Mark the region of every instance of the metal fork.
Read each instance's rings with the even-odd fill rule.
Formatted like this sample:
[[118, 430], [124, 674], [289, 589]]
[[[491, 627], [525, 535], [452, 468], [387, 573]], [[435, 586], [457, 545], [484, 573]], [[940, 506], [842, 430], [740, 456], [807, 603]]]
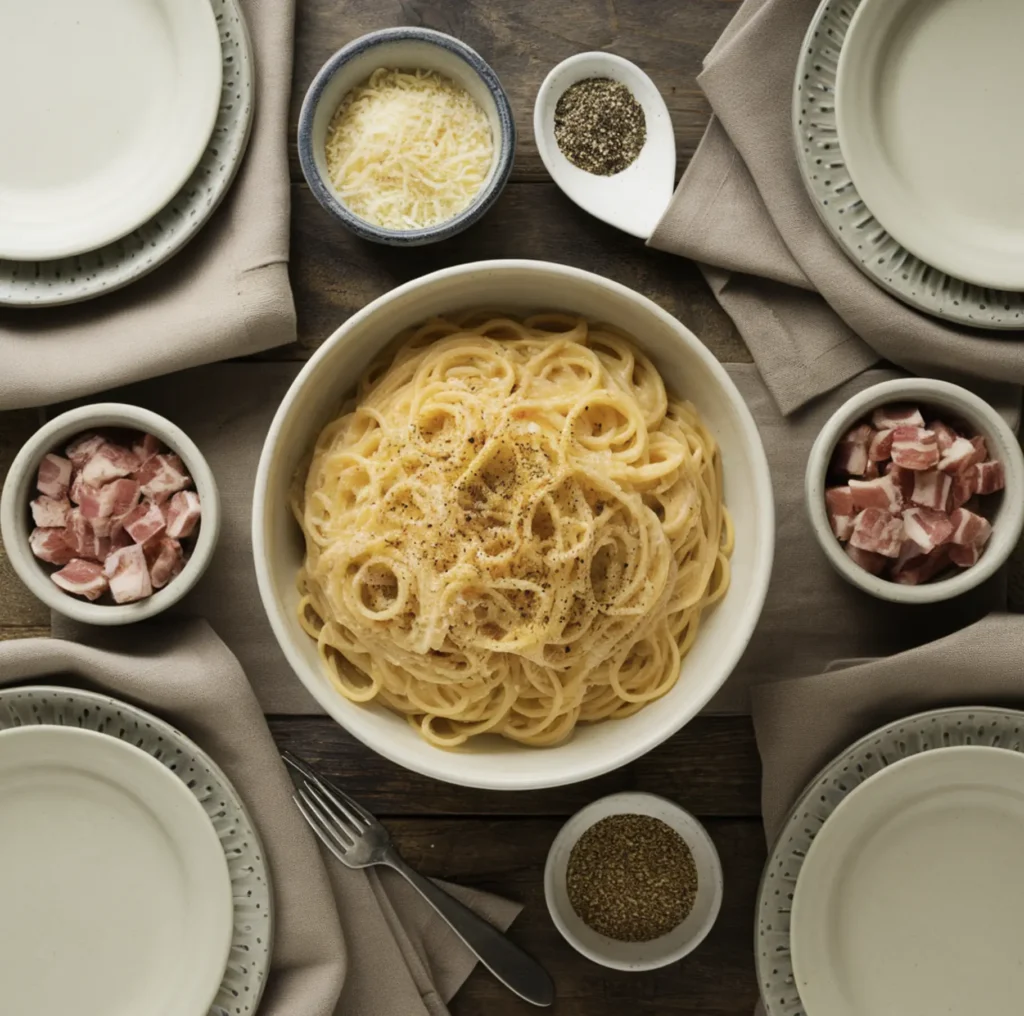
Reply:
[[283, 752], [282, 759], [299, 776], [293, 800], [318, 837], [336, 858], [351, 869], [383, 864], [401, 874], [429, 903], [492, 974], [520, 997], [536, 1006], [548, 1006], [554, 1001], [554, 985], [549, 975], [539, 964], [495, 928], [406, 864], [397, 852], [386, 829], [361, 805], [319, 774], [306, 762], [289, 752]]

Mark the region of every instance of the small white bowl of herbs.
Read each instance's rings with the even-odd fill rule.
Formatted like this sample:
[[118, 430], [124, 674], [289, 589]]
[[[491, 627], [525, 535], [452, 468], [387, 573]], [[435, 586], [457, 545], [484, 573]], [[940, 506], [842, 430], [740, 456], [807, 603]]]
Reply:
[[694, 817], [670, 800], [646, 793], [621, 793], [602, 798], [578, 812], [562, 828], [549, 851], [544, 876], [545, 895], [551, 917], [562, 936], [581, 954], [603, 966], [626, 971], [644, 971], [666, 966], [688, 955], [706, 938], [717, 918], [723, 898], [723, 874], [718, 854], [708, 833]]

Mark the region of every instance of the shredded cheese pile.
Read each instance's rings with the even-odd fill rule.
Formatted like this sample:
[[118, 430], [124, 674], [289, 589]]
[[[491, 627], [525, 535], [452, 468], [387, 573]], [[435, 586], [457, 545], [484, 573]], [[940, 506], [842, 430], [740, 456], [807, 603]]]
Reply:
[[329, 178], [344, 202], [353, 213], [379, 227], [402, 230], [424, 228], [448, 220], [466, 209], [486, 181], [493, 158], [494, 146], [489, 120], [480, 105], [460, 86], [433, 71], [405, 71], [380, 68], [364, 83], [347, 94], [332, 119], [325, 144]]

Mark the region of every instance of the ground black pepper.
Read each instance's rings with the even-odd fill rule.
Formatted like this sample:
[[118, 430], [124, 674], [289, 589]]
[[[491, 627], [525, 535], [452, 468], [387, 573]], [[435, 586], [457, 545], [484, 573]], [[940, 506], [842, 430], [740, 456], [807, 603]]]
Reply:
[[609, 176], [623, 171], [638, 157], [646, 140], [646, 125], [643, 109], [626, 86], [606, 78], [590, 78], [575, 83], [563, 93], [556, 104], [554, 122], [556, 142], [567, 159], [579, 168], [596, 175]]
[[639, 814], [616, 814], [601, 820], [584, 832], [571, 851], [567, 869], [567, 893], [574, 912], [593, 930], [615, 940], [626, 942], [646, 942], [660, 937], [679, 925], [691, 911], [697, 895], [698, 877], [691, 850], [680, 835], [659, 819]]

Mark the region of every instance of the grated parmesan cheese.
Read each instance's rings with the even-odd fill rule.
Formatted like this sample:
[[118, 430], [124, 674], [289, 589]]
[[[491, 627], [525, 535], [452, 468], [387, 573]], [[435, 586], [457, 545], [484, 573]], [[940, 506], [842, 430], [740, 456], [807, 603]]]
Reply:
[[428, 227], [450, 219], [468, 207], [488, 177], [495, 150], [490, 124], [481, 106], [455, 82], [432, 71], [405, 71], [380, 68], [364, 83], [348, 93], [334, 115], [327, 132], [326, 155], [329, 178], [343, 201], [354, 214], [379, 227], [402, 230]]

